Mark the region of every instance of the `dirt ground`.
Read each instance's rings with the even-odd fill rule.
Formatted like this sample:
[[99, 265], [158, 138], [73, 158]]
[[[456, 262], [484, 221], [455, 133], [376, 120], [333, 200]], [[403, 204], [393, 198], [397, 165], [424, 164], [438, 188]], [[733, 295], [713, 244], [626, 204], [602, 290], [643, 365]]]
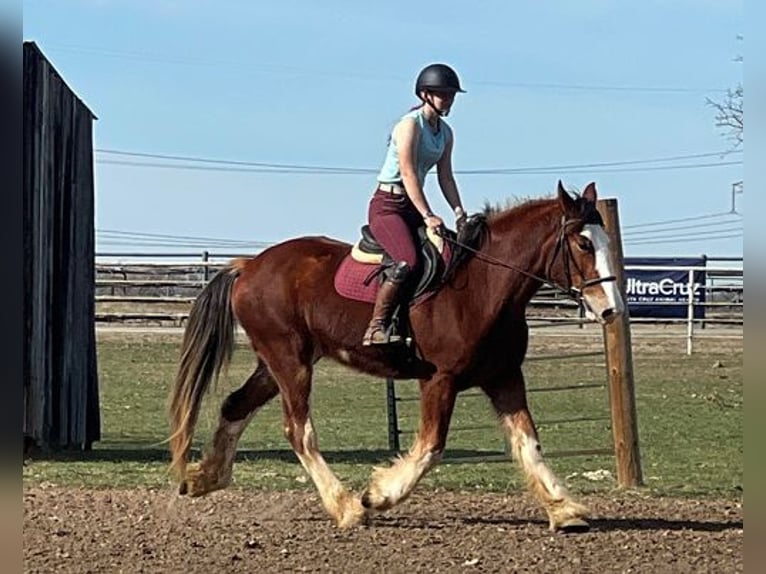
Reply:
[[40, 486], [24, 489], [23, 555], [25, 572], [197, 572], [201, 573], [268, 572], [599, 572], [743, 572], [743, 509], [738, 502], [646, 498], [626, 492], [582, 499], [592, 509], [591, 532], [580, 534], [551, 533], [542, 512], [526, 494], [513, 495], [416, 491], [410, 500], [386, 514], [376, 516], [371, 525], [340, 531], [329, 521], [313, 492], [250, 493], [236, 488], [197, 499], [179, 498], [164, 490], [92, 490]]

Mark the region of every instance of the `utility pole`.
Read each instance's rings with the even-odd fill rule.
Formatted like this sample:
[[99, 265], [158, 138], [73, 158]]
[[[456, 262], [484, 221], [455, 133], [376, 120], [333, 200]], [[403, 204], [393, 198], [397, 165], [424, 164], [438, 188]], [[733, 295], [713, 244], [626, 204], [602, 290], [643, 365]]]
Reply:
[[742, 180], [732, 183], [731, 196], [731, 209], [730, 213], [735, 214], [737, 213], [736, 208], [736, 194], [742, 194], [744, 185]]

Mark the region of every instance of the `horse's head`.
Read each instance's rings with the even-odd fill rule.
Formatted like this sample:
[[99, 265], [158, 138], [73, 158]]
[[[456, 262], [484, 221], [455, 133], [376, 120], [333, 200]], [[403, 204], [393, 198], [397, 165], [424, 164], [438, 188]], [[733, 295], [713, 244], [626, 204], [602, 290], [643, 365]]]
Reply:
[[550, 279], [558, 284], [567, 286], [580, 294], [584, 302], [588, 318], [596, 320], [602, 324], [611, 322], [624, 312], [625, 307], [618, 288], [609, 238], [604, 228], [603, 220], [596, 208], [597, 193], [595, 183], [588, 184], [580, 197], [573, 198], [558, 181], [558, 201], [561, 208], [561, 226], [554, 255], [549, 264], [548, 274]]

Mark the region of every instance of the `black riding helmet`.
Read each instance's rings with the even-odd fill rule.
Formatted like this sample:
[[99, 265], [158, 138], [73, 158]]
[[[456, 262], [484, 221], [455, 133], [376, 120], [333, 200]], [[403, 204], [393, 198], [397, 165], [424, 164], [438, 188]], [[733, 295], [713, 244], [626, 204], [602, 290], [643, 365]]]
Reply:
[[455, 71], [450, 67], [444, 64], [437, 63], [425, 67], [418, 75], [415, 86], [415, 94], [419, 97], [422, 90], [434, 92], [455, 92], [466, 93], [461, 87], [459, 79]]

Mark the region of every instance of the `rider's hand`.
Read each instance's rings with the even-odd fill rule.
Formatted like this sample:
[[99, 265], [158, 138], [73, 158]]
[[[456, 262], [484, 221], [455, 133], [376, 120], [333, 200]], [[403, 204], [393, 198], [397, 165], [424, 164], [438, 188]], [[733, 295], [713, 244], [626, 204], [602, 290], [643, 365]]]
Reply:
[[431, 213], [425, 217], [424, 216], [424, 221], [427, 227], [432, 230], [435, 231], [440, 227], [444, 225], [442, 218], [437, 215]]

